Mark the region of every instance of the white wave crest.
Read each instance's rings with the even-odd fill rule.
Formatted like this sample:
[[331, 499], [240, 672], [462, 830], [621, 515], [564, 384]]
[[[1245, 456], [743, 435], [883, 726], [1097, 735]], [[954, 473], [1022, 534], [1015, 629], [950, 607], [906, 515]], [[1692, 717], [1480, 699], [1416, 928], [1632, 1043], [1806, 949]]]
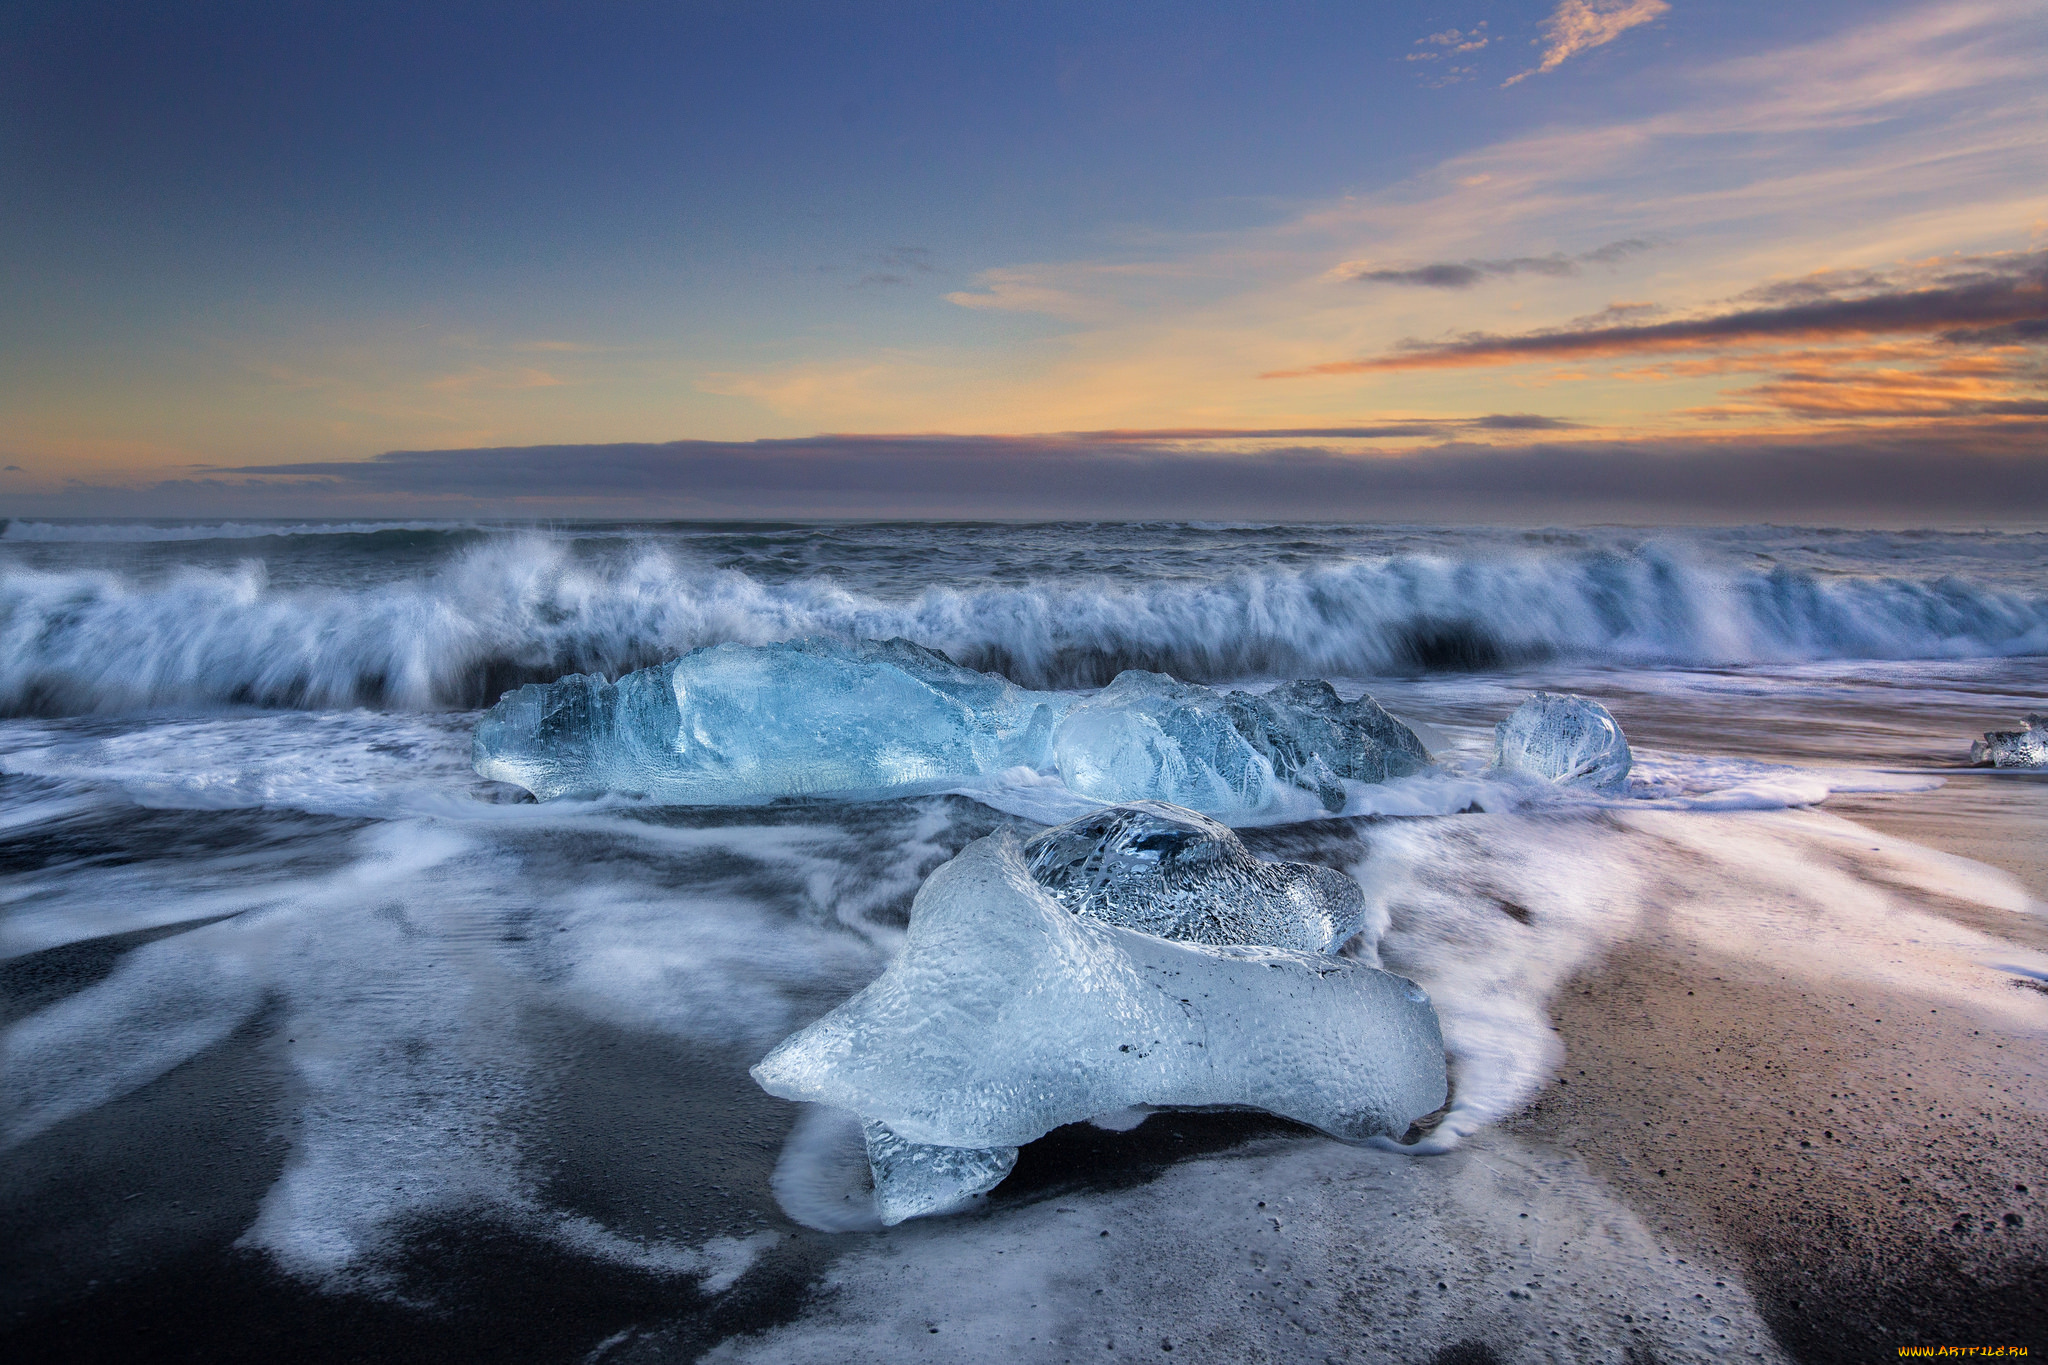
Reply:
[[0, 711], [70, 714], [192, 704], [433, 709], [481, 705], [516, 683], [577, 671], [616, 674], [716, 642], [766, 643], [810, 634], [911, 639], [1035, 687], [1100, 685], [1122, 668], [1145, 667], [1192, 679], [1370, 675], [1420, 668], [1486, 667], [1549, 657], [1646, 665], [2013, 656], [2048, 653], [2048, 597], [1962, 579], [1828, 576], [1786, 569], [1759, 572], [1700, 566], [1659, 548], [1481, 558], [1405, 555], [1225, 574], [1205, 580], [1068, 578], [930, 586], [913, 595], [885, 596], [820, 575], [773, 583], [648, 547], [595, 559], [538, 536], [500, 536], [457, 553], [432, 577], [353, 588], [276, 588], [259, 562], [144, 579], [109, 570], [0, 568]]

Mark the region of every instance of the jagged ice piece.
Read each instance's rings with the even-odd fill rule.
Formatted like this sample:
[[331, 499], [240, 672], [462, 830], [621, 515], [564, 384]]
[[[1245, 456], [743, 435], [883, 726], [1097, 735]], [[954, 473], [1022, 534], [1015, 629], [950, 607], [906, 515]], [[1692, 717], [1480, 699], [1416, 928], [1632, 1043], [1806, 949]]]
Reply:
[[792, 797], [888, 797], [943, 790], [1015, 767], [1058, 771], [1071, 791], [1100, 801], [1163, 800], [1228, 817], [1266, 811], [1288, 785], [1314, 792], [1331, 811], [1346, 804], [1343, 780], [1378, 781], [1417, 770], [1429, 760], [1414, 735], [1367, 698], [1343, 704], [1326, 682], [1295, 682], [1260, 697], [1185, 684], [1160, 674], [1126, 671], [1093, 697], [1030, 691], [904, 640], [846, 642], [816, 638], [766, 646], [717, 645], [616, 680], [577, 674], [509, 692], [481, 718], [473, 738], [473, 762], [481, 776], [522, 785], [543, 798], [617, 791], [684, 805], [745, 805]]
[[1152, 799], [1219, 813], [1250, 812], [1270, 803], [1274, 770], [1237, 729], [1228, 699], [1211, 689], [1182, 683], [1162, 674], [1131, 670], [1119, 674], [1108, 687], [1074, 705], [1061, 722], [1053, 738], [1052, 759], [1067, 787], [1082, 795], [1109, 802]]
[[1144, 801], [1109, 807], [1039, 833], [1022, 846], [1031, 876], [1067, 910], [1102, 922], [1182, 942], [1262, 945], [1314, 953], [1334, 951], [1361, 930], [1365, 912], [1362, 890], [1350, 877], [1327, 867], [1256, 859], [1232, 830], [1194, 811], [1161, 802]]
[[884, 1226], [891, 1226], [911, 1218], [955, 1212], [1000, 1183], [1016, 1165], [1017, 1147], [973, 1148], [910, 1143], [877, 1120], [864, 1119], [862, 1126], [873, 1183], [876, 1210]]
[[1374, 783], [1421, 770], [1430, 760], [1417, 736], [1367, 697], [1344, 704], [1327, 682], [1306, 680], [1285, 684], [1261, 696], [1238, 691], [1223, 694], [1160, 674], [1131, 670], [1118, 675], [1106, 689], [1072, 706], [1055, 733], [1051, 756], [1070, 789], [1103, 801], [1161, 800], [1214, 813], [1247, 814], [1271, 805], [1276, 782], [1314, 792], [1328, 810], [1340, 810], [1347, 800], [1340, 778]]
[[1341, 810], [1347, 797], [1337, 778], [1374, 783], [1419, 772], [1431, 762], [1428, 752], [1413, 731], [1390, 715], [1369, 694], [1345, 704], [1326, 680], [1299, 680], [1283, 684], [1261, 695], [1231, 692], [1225, 701], [1237, 729], [1283, 780], [1317, 793], [1327, 809]]
[[1019, 1147], [1058, 1126], [1134, 1105], [1251, 1107], [1295, 1119], [1348, 1142], [1399, 1132], [1443, 1103], [1446, 1083], [1441, 1031], [1426, 994], [1411, 982], [1349, 959], [1274, 949], [1174, 943], [1072, 914], [1032, 880], [1014, 836], [1000, 834], [977, 841], [930, 877], [914, 901], [905, 950], [881, 977], [843, 1005], [778, 1046], [751, 1071], [759, 1085], [779, 1097], [851, 1109], [913, 1143], [975, 1148]]
[[2025, 716], [2020, 730], [1986, 732], [1981, 740], [1973, 742], [1970, 755], [1972, 765], [2002, 768], [2029, 768], [2048, 767], [2048, 715], [2036, 713]]
[[[1136, 802], [1105, 809], [1042, 832], [1023, 845], [1023, 856], [1034, 879], [1073, 913], [1176, 941], [1216, 944], [1254, 944], [1312, 952], [1333, 952], [1362, 928], [1365, 902], [1354, 880], [1330, 869], [1303, 864], [1266, 862], [1255, 858], [1232, 830], [1196, 812], [1161, 802]], [[999, 1183], [1014, 1165], [1017, 1148], [945, 1148], [907, 1143], [881, 1123], [865, 1124], [876, 1206], [884, 1223], [958, 1209]]]
[[959, 667], [940, 654], [900, 639], [883, 642], [809, 639], [769, 646], [716, 645], [610, 682], [579, 674], [506, 694], [480, 721], [473, 740], [474, 767], [483, 776], [524, 786], [542, 798], [622, 790], [677, 804], [757, 804], [788, 796], [912, 794], [1018, 765], [1044, 768], [1053, 726], [1070, 700], [1057, 694], [1029, 692], [1001, 678]]
[[1577, 695], [1536, 692], [1496, 727], [1494, 765], [1503, 771], [1521, 773], [1555, 783], [1583, 785], [1604, 791], [1625, 791], [1632, 760], [1622, 728], [1602, 704]]

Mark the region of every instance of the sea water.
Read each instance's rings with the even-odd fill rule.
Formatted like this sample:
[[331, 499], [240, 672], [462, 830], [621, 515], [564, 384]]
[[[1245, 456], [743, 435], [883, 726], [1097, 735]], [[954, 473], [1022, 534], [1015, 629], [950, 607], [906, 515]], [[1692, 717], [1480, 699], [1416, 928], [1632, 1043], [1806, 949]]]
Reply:
[[[1826, 803], [1935, 788], [1968, 794], [1977, 829], [2038, 842], [2048, 808], [2038, 782], [1963, 770], [1971, 740], [2048, 703], [2048, 537], [2039, 533], [1149, 525], [12, 523], [0, 533], [0, 1149], [9, 1170], [11, 1308], [24, 1314], [88, 1294], [114, 1255], [76, 1227], [129, 1227], [143, 1260], [232, 1253], [320, 1293], [460, 1304], [466, 1291], [422, 1249], [487, 1235], [585, 1273], [658, 1286], [657, 1307], [615, 1326], [709, 1346], [724, 1302], [775, 1300], [776, 1334], [720, 1348], [777, 1360], [879, 1352], [922, 1303], [958, 1300], [992, 1343], [1070, 1341], [1077, 1308], [1055, 1289], [1114, 1262], [1114, 1227], [1202, 1282], [1204, 1233], [1252, 1216], [1238, 1193], [1341, 1188], [1374, 1218], [1410, 1217], [1380, 1251], [1388, 1275], [1492, 1233], [1491, 1181], [1575, 1227], [1581, 1281], [1686, 1302], [1692, 1272], [1658, 1261], [1634, 1216], [1568, 1159], [1497, 1142], [1469, 1180], [1412, 1153], [1456, 1151], [1528, 1102], [1561, 1057], [1544, 1005], [1554, 990], [1652, 917], [1682, 915], [1731, 951], [1837, 978], [1904, 983], [2034, 1029], [2029, 992], [2000, 989], [2048, 960], [1948, 923], [1897, 947], [1912, 890], [2020, 910], [2043, 888], [1849, 823]], [[539, 803], [470, 769], [476, 717], [506, 689], [576, 671], [614, 676], [717, 643], [764, 644], [809, 636], [910, 640], [1029, 688], [1087, 697], [1128, 668], [1250, 691], [1326, 677], [1347, 700], [1368, 692], [1424, 739], [1435, 768], [1354, 791], [1339, 819], [1311, 803], [1240, 831], [1260, 855], [1318, 864], [1357, 879], [1367, 928], [1346, 952], [1421, 983], [1440, 1014], [1455, 1090], [1442, 1121], [1411, 1151], [1357, 1151], [1302, 1132], [1179, 1162], [1115, 1189], [1038, 1185], [887, 1244], [860, 1207], [859, 1131], [760, 1093], [746, 1069], [877, 977], [900, 951], [910, 901], [926, 877], [974, 839], [1009, 828], [1022, 838], [1081, 812], [1044, 774], [903, 801], [676, 808], [619, 796]], [[1538, 689], [1596, 698], [1620, 721], [1635, 756], [1625, 789], [1556, 791], [1490, 769], [1495, 725]], [[1772, 1348], [1731, 1290], [1710, 1336]], [[1499, 1269], [1476, 1261], [1443, 1281], [1474, 1303]], [[146, 1152], [147, 1178], [91, 1153]], [[1104, 1321], [1155, 1312], [1124, 1292]], [[1656, 1349], [1677, 1360], [1699, 1345], [1680, 1332]], [[118, 1220], [174, 1205], [193, 1219]]]

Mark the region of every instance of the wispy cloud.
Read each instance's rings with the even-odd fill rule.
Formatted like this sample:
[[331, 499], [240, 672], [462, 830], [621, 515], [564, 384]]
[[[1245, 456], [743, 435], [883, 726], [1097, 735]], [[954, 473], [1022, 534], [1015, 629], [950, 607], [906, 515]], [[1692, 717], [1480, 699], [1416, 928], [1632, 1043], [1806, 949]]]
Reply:
[[1830, 285], [1824, 276], [1751, 292], [1774, 300], [1784, 288], [1795, 300], [1655, 323], [1550, 329], [1514, 335], [1475, 333], [1438, 343], [1408, 341], [1384, 356], [1271, 372], [1266, 377], [1490, 366], [1565, 359], [1612, 358], [1653, 353], [1693, 351], [1766, 343], [1896, 334], [1939, 334], [1958, 344], [1991, 345], [2048, 341], [2048, 251], [1978, 258], [1889, 278], [1861, 272]]
[[1467, 289], [1485, 279], [1524, 274], [1565, 277], [1577, 275], [1585, 263], [1612, 265], [1659, 245], [1648, 238], [1631, 238], [1610, 243], [1574, 257], [1556, 251], [1547, 255], [1489, 259], [1469, 259], [1457, 262], [1434, 262], [1419, 266], [1399, 268], [1387, 267], [1360, 269], [1350, 277], [1361, 282], [1419, 286], [1444, 289]]
[[[9, 414], [10, 455], [33, 471], [70, 468], [142, 467], [119, 443], [158, 442], [157, 462], [275, 458], [281, 414], [299, 423], [290, 447], [310, 458], [383, 449], [689, 434], [732, 437], [828, 430], [1325, 429], [1389, 414], [1552, 408], [1589, 424], [1587, 435], [1695, 432], [1706, 422], [1731, 439], [1842, 422], [1924, 424], [1943, 418], [1873, 415], [1945, 412], [2011, 424], [2043, 392], [2025, 317], [1876, 332], [1886, 296], [1960, 287], [1934, 278], [1969, 254], [2048, 244], [2048, 35], [2037, 0], [1896, 0], [1802, 41], [1699, 64], [1678, 53], [1657, 88], [1632, 95], [1624, 113], [1597, 99], [1397, 180], [1328, 201], [1273, 206], [1270, 220], [1174, 233], [1147, 227], [1099, 235], [1083, 259], [1006, 258], [947, 273], [884, 240], [842, 261], [841, 290], [870, 272], [937, 289], [875, 284], [901, 302], [888, 332], [823, 329], [742, 343], [699, 325], [606, 332], [603, 357], [443, 342], [464, 319], [438, 316], [416, 341], [352, 335], [238, 341], [204, 362], [229, 378], [143, 390], [120, 410], [69, 399]], [[426, 387], [476, 364], [511, 371], [533, 363], [568, 382], [554, 388]], [[1661, 242], [1612, 282], [1593, 243]], [[929, 335], [915, 332], [927, 303], [954, 314]], [[1280, 384], [1256, 378], [1275, 371], [1332, 376]], [[533, 322], [517, 335], [551, 337], [567, 323]], [[1917, 273], [1898, 264], [1940, 255], [1946, 264]], [[1402, 69], [1442, 72], [1450, 57]]]
[[950, 292], [944, 296], [947, 301], [964, 308], [1049, 314], [1054, 316], [1079, 317], [1098, 311], [1091, 301], [1076, 293], [1049, 283], [1035, 272], [1022, 269], [990, 269], [978, 276], [979, 289]]
[[[1465, 30], [1450, 28], [1417, 40], [1413, 45], [1417, 50], [1405, 54], [1405, 61], [1412, 63], [1434, 63], [1448, 59], [1455, 61], [1458, 57], [1485, 49], [1491, 40], [1487, 32], [1487, 22], [1482, 20]], [[1435, 78], [1426, 83], [1433, 85], [1449, 84], [1469, 76], [1477, 68], [1453, 65], [1448, 67], [1427, 69], [1427, 73]]]
[[1550, 72], [1580, 53], [1613, 41], [1627, 30], [1652, 21], [1671, 11], [1667, 0], [1563, 0], [1542, 27], [1547, 44], [1538, 66], [1510, 77], [1502, 86], [1511, 86], [1533, 75]]
[[2039, 81], [2041, 30], [2038, 0], [1948, 0], [1909, 8], [1809, 43], [1782, 47], [1726, 61], [1701, 73], [1706, 81], [1748, 96], [1723, 106], [1719, 126], [1770, 131], [1864, 125], [1893, 116], [1900, 106], [2013, 80]]
[[1487, 32], [1488, 24], [1483, 20], [1464, 30], [1453, 27], [1415, 40], [1414, 50], [1405, 54], [1404, 60], [1409, 63], [1424, 63], [1417, 74], [1423, 77], [1422, 84], [1432, 88], [1441, 88], [1470, 78], [1478, 72], [1475, 65], [1459, 64], [1460, 58], [1470, 61], [1470, 55], [1486, 48], [1493, 39]]
[[855, 288], [909, 286], [914, 276], [939, 273], [935, 255], [931, 249], [920, 246], [899, 246], [877, 254], [870, 259], [875, 268], [864, 274], [856, 283]]
[[[1724, 392], [1716, 401], [1673, 408], [1671, 419], [1726, 423], [1743, 421], [1844, 424], [2032, 419], [2048, 413], [2048, 250], [1932, 261], [1891, 271], [1825, 270], [1744, 290], [1719, 307], [1656, 321], [1652, 305], [1620, 303], [1560, 327], [1512, 334], [1467, 333], [1442, 342], [1407, 342], [1378, 357], [1270, 373], [1267, 378], [1498, 367], [1543, 363], [1633, 360], [1633, 367], [1610, 370], [1606, 377], [1630, 383], [1679, 384], [1724, 376], [1759, 375], [1757, 382]], [[1590, 373], [1552, 373], [1545, 383], [1586, 381]]]
[[1414, 46], [1426, 49], [1423, 53], [1413, 55], [1410, 59], [1433, 59], [1442, 51], [1460, 53], [1480, 50], [1488, 45], [1487, 22], [1481, 19], [1468, 30], [1462, 31], [1454, 27], [1416, 40]]

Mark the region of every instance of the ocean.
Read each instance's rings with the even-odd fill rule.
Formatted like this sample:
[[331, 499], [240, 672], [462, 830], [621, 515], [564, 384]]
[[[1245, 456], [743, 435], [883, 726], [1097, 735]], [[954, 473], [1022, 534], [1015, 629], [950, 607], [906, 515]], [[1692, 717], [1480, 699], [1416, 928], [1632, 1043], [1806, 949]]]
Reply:
[[[2048, 534], [1768, 527], [1515, 529], [1241, 524], [54, 523], [13, 520], [0, 529], [0, 1323], [11, 1359], [942, 1360], [1859, 1360], [1901, 1344], [2025, 1340], [2048, 1320], [2048, 1075], [2048, 779], [1965, 767], [1971, 739], [2048, 706]], [[673, 810], [624, 797], [539, 802], [470, 768], [479, 710], [521, 683], [642, 668], [710, 643], [909, 638], [1032, 688], [1092, 691], [1128, 668], [1247, 690], [1320, 677], [1409, 721], [1442, 765], [1324, 818], [1267, 820], [1241, 831], [1256, 853], [1334, 866], [1360, 881], [1376, 926], [1353, 950], [1424, 985], [1443, 1021], [1455, 1099], [1429, 1155], [1346, 1146], [1258, 1113], [1160, 1112], [1132, 1128], [1077, 1125], [1040, 1139], [980, 1211], [876, 1232], [835, 1213], [856, 1164], [840, 1128], [759, 1091], [746, 1068], [876, 975], [899, 948], [917, 886], [973, 838], [1051, 817], [1031, 784], [888, 801]], [[1575, 691], [1608, 705], [1636, 750], [1635, 786], [1610, 800], [1504, 794], [1485, 774], [1494, 724], [1533, 690]]]

